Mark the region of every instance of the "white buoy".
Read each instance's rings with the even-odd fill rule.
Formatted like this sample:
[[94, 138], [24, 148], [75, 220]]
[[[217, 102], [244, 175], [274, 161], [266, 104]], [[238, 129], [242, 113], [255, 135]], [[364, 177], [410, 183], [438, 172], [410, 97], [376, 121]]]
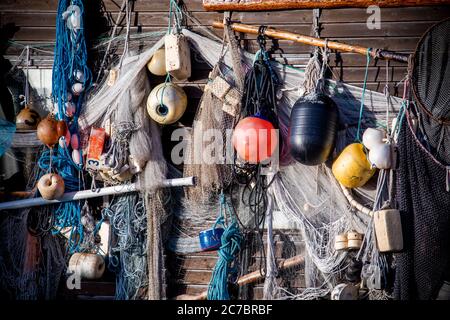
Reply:
[[81, 165], [81, 158], [80, 151], [76, 149], [75, 148], [72, 152], [72, 159], [75, 164], [80, 165]]
[[93, 280], [101, 278], [104, 272], [105, 268], [105, 263], [103, 258], [101, 255], [89, 253], [74, 253], [69, 260], [68, 273], [74, 273], [80, 276], [81, 279]]
[[371, 150], [375, 145], [383, 143], [383, 139], [387, 136], [384, 130], [373, 128], [367, 128], [364, 133], [362, 139], [363, 144], [367, 149]]
[[85, 77], [84, 73], [80, 70], [75, 70], [74, 72], [74, 76], [75, 80], [79, 82], [83, 82], [85, 81]]
[[375, 167], [379, 169], [390, 169], [392, 164], [391, 157], [391, 146], [392, 145], [383, 143], [375, 146], [369, 151], [369, 155], [368, 156], [370, 164], [371, 162], [372, 167]]
[[71, 89], [73, 94], [77, 96], [81, 94], [84, 90], [84, 86], [80, 83], [76, 82], [78, 83], [73, 84]]

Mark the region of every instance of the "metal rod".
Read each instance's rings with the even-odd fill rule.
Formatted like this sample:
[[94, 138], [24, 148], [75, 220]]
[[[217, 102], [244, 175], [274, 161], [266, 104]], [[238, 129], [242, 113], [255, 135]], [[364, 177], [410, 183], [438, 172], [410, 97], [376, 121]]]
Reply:
[[[366, 56], [369, 48], [360, 46], [347, 44], [334, 41], [327, 41], [327, 40], [299, 34], [283, 30], [280, 30], [268, 27], [262, 30], [263, 34], [269, 37], [278, 39], [295, 41], [296, 42], [319, 47], [327, 47], [334, 50], [360, 54]], [[409, 54], [399, 53], [387, 50], [377, 49], [372, 49], [369, 54], [374, 58], [397, 61], [407, 63], [410, 55]], [[260, 30], [259, 26], [255, 26], [238, 23], [231, 23], [230, 26], [234, 31], [258, 35]], [[223, 29], [224, 27], [223, 22], [216, 21], [211, 25], [215, 28]]]
[[[47, 200], [40, 197], [28, 199], [12, 201], [0, 203], [0, 210], [8, 210], [52, 204], [56, 204], [69, 201], [79, 200], [111, 195], [115, 195], [139, 191], [138, 187], [135, 183], [133, 184], [107, 187], [98, 189], [94, 191], [90, 190], [86, 190], [66, 193], [58, 200]], [[191, 186], [195, 185], [195, 177], [185, 177], [187, 178], [169, 179], [163, 181], [160, 187], [164, 188], [169, 187]]]

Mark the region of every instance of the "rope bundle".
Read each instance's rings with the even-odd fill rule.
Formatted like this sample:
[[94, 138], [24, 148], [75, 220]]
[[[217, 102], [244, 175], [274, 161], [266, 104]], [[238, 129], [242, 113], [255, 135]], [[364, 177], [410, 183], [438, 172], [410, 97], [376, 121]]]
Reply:
[[[220, 214], [215, 223], [214, 228], [218, 225], [224, 226], [224, 232], [221, 238], [221, 246], [218, 253], [219, 257], [218, 261], [214, 269], [208, 289], [207, 300], [229, 300], [230, 298], [228, 290], [228, 281], [231, 276], [237, 276], [237, 269], [233, 262], [235, 261], [241, 248], [242, 236], [235, 216], [232, 211], [230, 206], [227, 201], [223, 192], [220, 196]], [[231, 221], [231, 224], [227, 224], [228, 217]]]

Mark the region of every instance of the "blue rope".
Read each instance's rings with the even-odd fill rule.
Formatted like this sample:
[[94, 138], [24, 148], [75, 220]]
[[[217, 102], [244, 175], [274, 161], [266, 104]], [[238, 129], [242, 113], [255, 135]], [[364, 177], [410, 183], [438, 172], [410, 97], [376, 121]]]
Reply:
[[[228, 290], [228, 281], [232, 276], [236, 276], [238, 271], [234, 263], [241, 248], [242, 236], [235, 216], [223, 193], [220, 194], [220, 214], [216, 221], [213, 228], [216, 228], [217, 225], [222, 225], [225, 229], [221, 239], [221, 246], [218, 252], [219, 257], [212, 274], [208, 289], [207, 300], [229, 300], [230, 298]], [[231, 222], [228, 225], [225, 220], [226, 215]]]
[[[82, 0], [60, 0], [58, 4], [56, 28], [56, 40], [54, 52], [54, 60], [52, 78], [52, 98], [57, 107], [56, 119], [65, 121], [68, 125], [70, 133], [78, 135], [78, 119], [84, 99], [85, 93], [91, 85], [92, 76], [87, 64], [87, 51], [84, 30], [84, 6]], [[73, 161], [70, 148], [64, 145], [53, 149], [57, 152], [51, 156], [49, 150], [43, 151], [37, 165], [46, 173], [53, 169], [64, 179], [66, 192], [81, 190], [80, 176], [82, 172], [82, 163], [78, 165]], [[83, 227], [81, 223], [81, 206], [79, 201], [72, 201], [60, 204], [55, 212], [55, 233], [61, 232], [63, 228], [72, 227], [68, 243], [68, 251], [71, 253], [79, 251], [83, 238]], [[72, 118], [66, 114], [66, 104], [68, 100], [68, 93], [75, 83], [81, 83], [84, 89], [78, 96], [72, 95], [72, 102], [77, 106]], [[72, 28], [68, 26], [68, 20], [77, 15], [76, 8], [68, 9], [71, 5], [79, 7], [79, 28]], [[81, 71], [84, 79], [77, 79], [77, 71]], [[64, 19], [63, 13], [69, 13]], [[82, 156], [80, 149], [80, 160]]]
[[365, 98], [366, 86], [367, 86], [368, 70], [370, 62], [370, 53], [372, 49], [368, 47], [366, 55], [366, 64], [364, 81], [360, 108], [358, 124], [357, 132], [355, 141], [361, 142], [360, 141], [360, 135], [362, 119], [364, 107]]

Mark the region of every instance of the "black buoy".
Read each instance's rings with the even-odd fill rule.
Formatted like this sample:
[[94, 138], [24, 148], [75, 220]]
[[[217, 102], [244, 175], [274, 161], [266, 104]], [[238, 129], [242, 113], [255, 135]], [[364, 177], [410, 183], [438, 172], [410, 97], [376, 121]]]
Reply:
[[293, 106], [290, 118], [289, 133], [289, 139], [290, 151], [293, 158], [302, 164], [311, 166], [321, 164], [325, 162], [333, 151], [334, 147], [338, 123], [338, 108], [332, 99], [326, 95], [314, 93], [301, 98]]

